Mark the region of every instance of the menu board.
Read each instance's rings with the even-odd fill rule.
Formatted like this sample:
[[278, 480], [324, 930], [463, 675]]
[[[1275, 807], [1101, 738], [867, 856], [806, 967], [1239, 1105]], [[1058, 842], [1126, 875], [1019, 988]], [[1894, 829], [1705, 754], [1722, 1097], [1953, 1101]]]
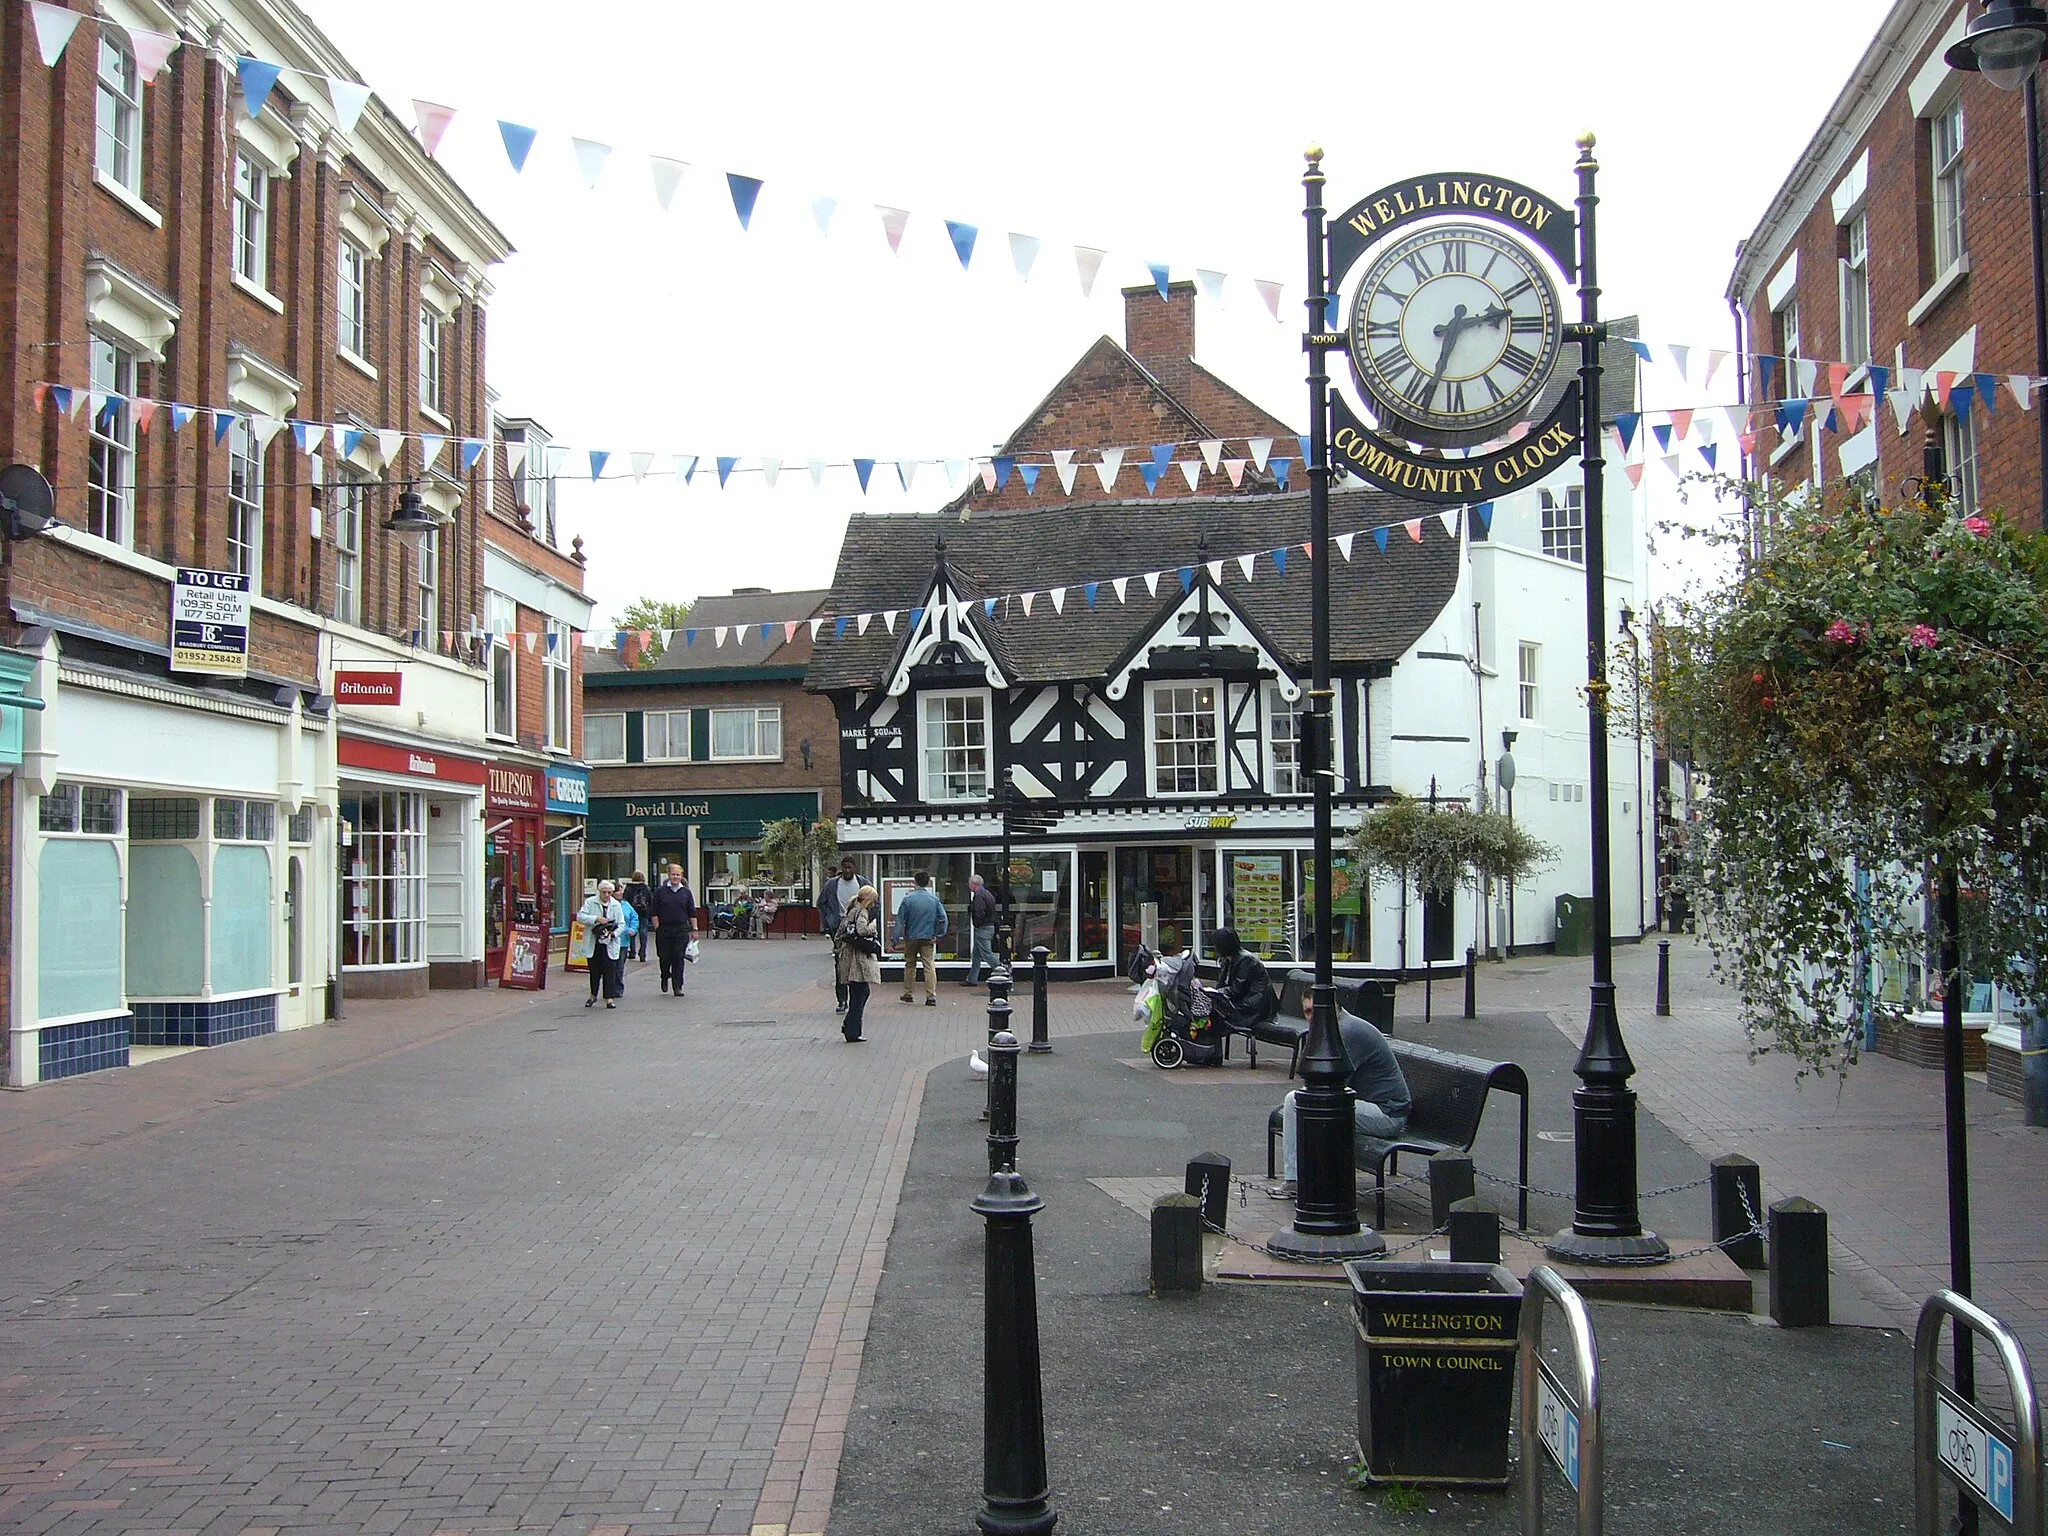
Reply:
[[1247, 853], [1231, 855], [1232, 907], [1236, 930], [1245, 945], [1264, 951], [1284, 944], [1286, 929], [1286, 904], [1285, 853]]

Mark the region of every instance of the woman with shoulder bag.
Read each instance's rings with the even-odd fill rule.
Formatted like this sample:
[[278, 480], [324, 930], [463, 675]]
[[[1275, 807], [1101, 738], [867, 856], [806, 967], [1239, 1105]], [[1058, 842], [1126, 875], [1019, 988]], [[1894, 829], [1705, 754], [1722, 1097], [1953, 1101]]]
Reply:
[[584, 1006], [593, 1007], [602, 991], [607, 1009], [615, 1008], [617, 998], [622, 995], [621, 956], [626, 908], [615, 898], [612, 881], [599, 882], [598, 892], [584, 903], [577, 916], [583, 927], [590, 983], [590, 996]]
[[882, 948], [875, 908], [878, 897], [874, 886], [863, 885], [849, 907], [834, 940], [839, 981], [845, 985], [848, 999], [841, 1032], [848, 1043], [862, 1043], [864, 1011], [873, 986], [881, 982], [880, 959]]

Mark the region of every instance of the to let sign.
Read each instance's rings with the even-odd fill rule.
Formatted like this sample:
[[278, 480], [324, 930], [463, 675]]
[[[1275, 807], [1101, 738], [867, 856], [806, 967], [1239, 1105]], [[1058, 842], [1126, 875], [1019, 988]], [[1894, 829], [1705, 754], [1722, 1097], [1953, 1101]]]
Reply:
[[170, 670], [222, 677], [247, 676], [251, 601], [251, 577], [234, 573], [178, 567], [172, 592]]
[[333, 696], [337, 703], [364, 705], [395, 706], [401, 702], [402, 673], [395, 671], [338, 672], [334, 675]]

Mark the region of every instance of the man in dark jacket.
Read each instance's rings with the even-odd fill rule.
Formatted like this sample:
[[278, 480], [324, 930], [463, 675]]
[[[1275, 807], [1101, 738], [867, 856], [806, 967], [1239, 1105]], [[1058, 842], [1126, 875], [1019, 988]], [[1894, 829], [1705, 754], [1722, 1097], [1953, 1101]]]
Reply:
[[694, 935], [696, 905], [680, 864], [670, 863], [665, 880], [652, 891], [652, 910], [660, 972], [661, 990], [676, 998], [684, 996], [684, 979], [688, 945]]
[[994, 939], [998, 913], [997, 900], [978, 873], [970, 876], [970, 891], [967, 906], [967, 914], [972, 946], [969, 973], [960, 985], [967, 987], [975, 986], [996, 968], [997, 961], [994, 949]]
[[825, 878], [819, 897], [818, 908], [821, 927], [834, 951], [835, 1013], [845, 1014], [848, 1006], [847, 983], [840, 979], [843, 969], [837, 953], [840, 930], [849, 909], [862, 886], [853, 856], [847, 855], [840, 860], [838, 872]]
[[652, 893], [641, 872], [635, 870], [620, 893], [620, 901], [633, 909], [637, 921], [635, 931], [630, 941], [636, 952], [636, 959], [643, 964], [646, 960], [652, 907]]

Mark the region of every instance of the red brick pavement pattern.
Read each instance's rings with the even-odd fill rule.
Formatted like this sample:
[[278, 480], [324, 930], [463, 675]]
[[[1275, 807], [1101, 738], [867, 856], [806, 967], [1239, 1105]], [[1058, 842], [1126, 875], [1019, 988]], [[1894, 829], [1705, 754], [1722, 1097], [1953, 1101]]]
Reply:
[[[1860, 1275], [1874, 1299], [1907, 1328], [1927, 1294], [1948, 1284], [1948, 1224], [1942, 1082], [1939, 1073], [1873, 1055], [1863, 1057], [1844, 1080], [1798, 1080], [1792, 1063], [1776, 1055], [1752, 1059], [1734, 998], [1713, 976], [1705, 945], [1681, 936], [1672, 940], [1673, 1017], [1654, 1017], [1655, 940], [1616, 949], [1616, 975], [1625, 1037], [1638, 1070], [1633, 1082], [1643, 1106], [1706, 1157], [1739, 1152], [1760, 1162], [1768, 1200], [1803, 1195], [1827, 1209], [1838, 1267]], [[2040, 1218], [2041, 1191], [2048, 1187], [2048, 1132], [2025, 1127], [2017, 1105], [1989, 1094], [1979, 1078], [1967, 1090], [1975, 1297], [2021, 1336], [2039, 1375], [2048, 1370], [2048, 1248]], [[1584, 1035], [1590, 960], [1521, 960], [1482, 970], [1482, 998], [1491, 1003], [1546, 1008], [1560, 1030], [1574, 1040]]]

